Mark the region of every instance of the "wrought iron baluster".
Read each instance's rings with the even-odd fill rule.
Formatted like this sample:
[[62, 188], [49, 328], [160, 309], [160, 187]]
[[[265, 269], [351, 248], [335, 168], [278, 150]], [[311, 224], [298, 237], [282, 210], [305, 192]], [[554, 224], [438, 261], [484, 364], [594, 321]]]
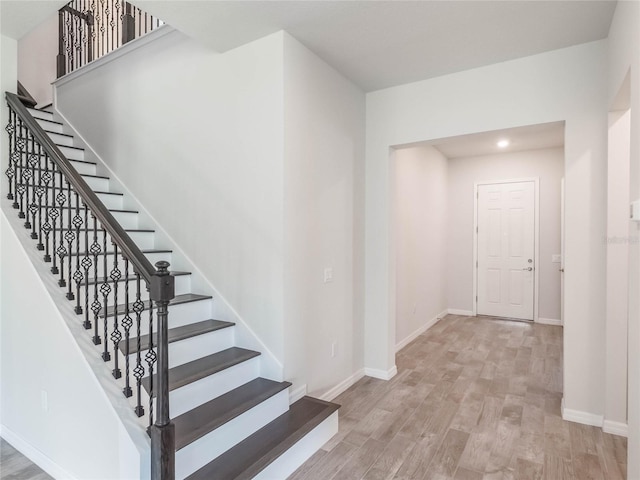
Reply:
[[124, 261], [124, 286], [125, 290], [124, 297], [124, 301], [125, 307], [124, 316], [122, 323], [125, 333], [125, 344], [124, 346], [125, 350], [124, 354], [125, 362], [125, 386], [123, 389], [124, 396], [128, 398], [132, 396], [132, 390], [130, 384], [130, 330], [133, 324], [133, 321], [130, 315], [131, 314], [129, 300], [129, 261], [125, 256]]
[[103, 226], [102, 230], [103, 236], [103, 252], [104, 250], [103, 259], [103, 283], [100, 288], [103, 296], [103, 322], [104, 348], [102, 355], [102, 357], [105, 362], [111, 359], [108, 346], [108, 296], [111, 290], [111, 286], [109, 284], [107, 258], [107, 233]]
[[121, 377], [121, 371], [119, 367], [118, 354], [118, 350], [119, 344], [122, 338], [118, 323], [118, 287], [119, 281], [122, 276], [122, 274], [118, 267], [118, 257], [119, 253], [117, 244], [113, 242], [114, 252], [113, 268], [110, 273], [110, 277], [113, 282], [113, 330], [110, 338], [113, 342], [114, 362], [114, 368], [112, 372], [113, 376], [117, 379]]
[[21, 220], [25, 218], [24, 203], [24, 199], [26, 191], [25, 179], [26, 179], [25, 173], [28, 169], [26, 167], [26, 151], [25, 129], [22, 120], [19, 118], [19, 135], [16, 143], [20, 158], [19, 170], [20, 176], [18, 177], [19, 181], [17, 188], [17, 191], [19, 195], [19, 212], [18, 216]]
[[60, 212], [56, 205], [57, 201], [56, 186], [56, 179], [59, 175], [56, 175], [56, 164], [51, 160], [52, 172], [52, 183], [51, 187], [52, 197], [52, 205], [50, 209], [49, 214], [52, 220], [52, 232], [51, 236], [52, 244], [51, 248], [52, 260], [53, 263], [51, 269], [51, 274], [57, 275], [59, 272], [57, 265], [57, 253], [56, 241], [57, 237], [56, 232], [56, 227], [58, 224], [58, 220], [60, 216]]
[[[25, 132], [26, 136], [25, 155], [26, 159], [26, 167], [24, 172], [25, 178], [25, 183], [27, 188], [25, 196], [25, 205], [26, 215], [24, 225], [26, 229], [33, 229], [33, 224], [31, 219], [35, 217], [37, 207], [35, 204], [35, 175], [37, 163], [37, 158], [34, 153], [34, 140], [30, 131], [26, 130]], [[31, 239], [36, 232], [32, 230]]]
[[[37, 200], [37, 215], [38, 217], [37, 226], [38, 233], [35, 235], [38, 240], [37, 248], [40, 252], [44, 250], [43, 237], [42, 204], [43, 196], [45, 193], [42, 164], [43, 156], [41, 145], [37, 144], [36, 154], [38, 158], [38, 179], [35, 193]], [[36, 230], [35, 226], [36, 222], [33, 218], [34, 230], [32, 233], [32, 238]], [[45, 159], [45, 166], [46, 164], [46, 157]]]
[[51, 195], [52, 204], [49, 203], [50, 193], [53, 176], [50, 170], [50, 163], [53, 163], [49, 157], [45, 153], [45, 171], [43, 175], [43, 180], [45, 196], [45, 221], [42, 227], [45, 238], [45, 254], [43, 259], [46, 263], [51, 262], [50, 249], [50, 235], [52, 228], [50, 212], [53, 208], [53, 195]]
[[81, 240], [80, 229], [85, 223], [80, 213], [81, 206], [80, 205], [81, 201], [78, 193], [74, 191], [76, 205], [75, 210], [75, 214], [73, 218], [73, 226], [75, 229], [76, 256], [75, 269], [73, 276], [76, 286], [76, 305], [74, 309], [75, 313], [79, 315], [83, 313], [83, 310], [81, 305], [80, 290], [84, 276], [80, 258], [83, 253], [86, 258], [87, 254], [87, 247], [86, 242], [84, 247], [85, 251], [81, 252]]
[[[74, 300], [75, 296], [72, 290], [72, 286], [71, 282], [72, 276], [72, 261], [73, 243], [76, 238], [75, 232], [73, 231], [74, 225], [72, 217], [72, 213], [73, 205], [72, 207], [71, 184], [67, 180], [68, 215], [68, 219], [67, 230], [64, 237], [67, 242], [68, 250], [68, 256], [67, 254], [68, 264], [67, 274], [68, 276], [68, 290], [66, 296], [67, 300]], [[80, 254], [79, 249], [76, 253], [76, 257]]]
[[98, 287], [98, 257], [101, 252], [101, 247], [98, 241], [98, 235], [97, 220], [94, 214], [92, 212], [93, 234], [93, 241], [89, 250], [93, 257], [93, 283], [94, 287], [93, 292], [93, 300], [91, 307], [94, 317], [94, 332], [93, 341], [94, 345], [99, 345], [101, 342], [101, 338], [98, 331], [99, 327], [99, 315], [103, 306], [99, 300]]
[[58, 283], [60, 287], [66, 287], [66, 281], [64, 275], [64, 259], [68, 252], [65, 247], [64, 228], [64, 206], [67, 201], [67, 197], [65, 193], [65, 188], [64, 186], [62, 172], [59, 170], [59, 178], [60, 182], [59, 185], [60, 189], [56, 198], [59, 206], [59, 244], [57, 252], [58, 253], [60, 277]]
[[[16, 113], [11, 109], [9, 109], [9, 120], [5, 128], [9, 138], [8, 144], [8, 152], [9, 164], [5, 174], [7, 177], [9, 183], [7, 197], [8, 200], [15, 200], [14, 193], [15, 189], [16, 167], [15, 168], [16, 159], [15, 154], [14, 156], [16, 139], [15, 140], [16, 129], [15, 125], [16, 119]], [[16, 205], [14, 201], [14, 209]]]
[[141, 355], [141, 351], [142, 347], [141, 342], [141, 335], [142, 313], [144, 310], [144, 304], [141, 299], [141, 275], [137, 272], [135, 273], [136, 283], [136, 299], [133, 305], [133, 310], [136, 316], [136, 365], [133, 371], [133, 374], [136, 379], [136, 406], [134, 410], [138, 417], [144, 416], [144, 408], [142, 404], [141, 390], [142, 388], [142, 378], [144, 377], [145, 369], [142, 364]]
[[[89, 319], [89, 270], [93, 263], [90, 257], [89, 230], [88, 214], [89, 210], [86, 204], [84, 204], [84, 223], [85, 227], [84, 231], [85, 235], [84, 234], [85, 255], [82, 261], [82, 266], [84, 270], [84, 286], [85, 290], [84, 301], [84, 312], [85, 316], [83, 324], [84, 328], [88, 330], [91, 329], [91, 322]], [[78, 298], [81, 296], [78, 290]]]

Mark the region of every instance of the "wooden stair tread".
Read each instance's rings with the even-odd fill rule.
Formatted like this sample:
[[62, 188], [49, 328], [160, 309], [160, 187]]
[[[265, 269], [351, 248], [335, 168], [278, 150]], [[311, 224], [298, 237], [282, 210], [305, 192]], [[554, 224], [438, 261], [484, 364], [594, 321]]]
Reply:
[[177, 451], [244, 413], [264, 401], [289, 387], [292, 383], [286, 382], [277, 382], [262, 378], [257, 378], [173, 419], [175, 425], [176, 445]]
[[[203, 334], [234, 326], [235, 324], [231, 322], [210, 319], [178, 327], [172, 328], [168, 330], [168, 342], [171, 343], [190, 338]], [[128, 342], [123, 341], [119, 343], [119, 349], [125, 355], [127, 343], [129, 344], [128, 354], [132, 354], [137, 352], [138, 338], [135, 338], [130, 338]], [[148, 349], [150, 337], [151, 336], [147, 334], [140, 336], [141, 351]], [[154, 340], [157, 339], [157, 334], [154, 334]]]
[[338, 409], [339, 405], [308, 397], [304, 397], [290, 406], [289, 411], [277, 418], [188, 477], [187, 480], [209, 480], [213, 479], [236, 480], [247, 480], [253, 478], [309, 432]]
[[[188, 293], [186, 294], [176, 295], [169, 303], [169, 307], [181, 304], [211, 299], [212, 296]], [[116, 311], [118, 315], [125, 315], [127, 305], [124, 304], [119, 304]], [[106, 316], [113, 316], [115, 307], [111, 306], [107, 308]], [[133, 302], [129, 303], [129, 311], [130, 315], [134, 315]], [[143, 301], [145, 311], [149, 308], [150, 300]], [[104, 310], [98, 315], [100, 319], [105, 317]]]
[[[260, 352], [245, 349], [237, 347], [230, 348], [169, 369], [169, 390], [174, 390], [183, 386], [221, 371], [240, 363], [260, 355]], [[149, 391], [149, 387], [150, 377], [146, 376], [142, 381], [145, 390]]]

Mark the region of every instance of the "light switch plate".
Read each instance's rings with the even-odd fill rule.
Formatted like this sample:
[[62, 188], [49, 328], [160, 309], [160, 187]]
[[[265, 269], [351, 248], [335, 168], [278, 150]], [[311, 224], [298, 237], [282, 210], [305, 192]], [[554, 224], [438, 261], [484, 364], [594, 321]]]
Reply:
[[552, 257], [552, 263], [561, 263], [561, 254], [553, 254]]

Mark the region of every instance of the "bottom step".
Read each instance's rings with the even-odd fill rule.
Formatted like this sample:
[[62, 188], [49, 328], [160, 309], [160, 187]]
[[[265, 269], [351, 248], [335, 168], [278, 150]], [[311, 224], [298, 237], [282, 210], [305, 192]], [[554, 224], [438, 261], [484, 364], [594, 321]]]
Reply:
[[291, 405], [289, 411], [274, 420], [223, 454], [188, 477], [187, 480], [205, 480], [218, 479], [231, 480], [252, 479], [274, 462], [289, 449], [333, 414], [337, 411], [339, 405], [308, 397], [304, 397]]

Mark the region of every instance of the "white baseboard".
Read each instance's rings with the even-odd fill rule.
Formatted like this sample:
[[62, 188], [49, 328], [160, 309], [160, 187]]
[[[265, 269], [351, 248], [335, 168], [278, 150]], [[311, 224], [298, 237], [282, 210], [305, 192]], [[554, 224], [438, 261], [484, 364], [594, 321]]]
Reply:
[[604, 419], [603, 415], [599, 415], [590, 413], [566, 408], [564, 404], [564, 399], [563, 397], [561, 405], [562, 418], [565, 420], [592, 426], [603, 427]]
[[397, 368], [395, 365], [386, 371], [378, 369], [368, 368], [364, 368], [364, 375], [383, 380], [389, 380], [394, 377], [397, 373]]
[[13, 446], [17, 450], [52, 477], [61, 479], [76, 480], [76, 478], [64, 469], [39, 450], [30, 444], [10, 429], [5, 426], [0, 424], [0, 436]]
[[447, 315], [448, 311], [447, 309], [439, 314], [435, 317], [431, 319], [408, 336], [396, 344], [395, 349], [396, 353], [406, 346], [414, 340], [420, 335], [426, 331]]
[[326, 401], [331, 401], [346, 390], [353, 385], [362, 378], [364, 377], [365, 373], [365, 369], [360, 369], [350, 376], [320, 396], [319, 399]]
[[307, 385], [305, 384], [289, 392], [289, 402], [290, 406], [292, 404], [303, 397], [307, 394]]
[[473, 316], [473, 312], [469, 310], [451, 309], [449, 309], [447, 310], [448, 314], [466, 316]]
[[626, 437], [628, 436], [628, 425], [625, 423], [612, 421], [608, 420], [604, 420], [602, 428], [605, 433]]
[[560, 319], [555, 319], [539, 317], [538, 318], [535, 322], [536, 323], [545, 325], [562, 326], [562, 323]]

